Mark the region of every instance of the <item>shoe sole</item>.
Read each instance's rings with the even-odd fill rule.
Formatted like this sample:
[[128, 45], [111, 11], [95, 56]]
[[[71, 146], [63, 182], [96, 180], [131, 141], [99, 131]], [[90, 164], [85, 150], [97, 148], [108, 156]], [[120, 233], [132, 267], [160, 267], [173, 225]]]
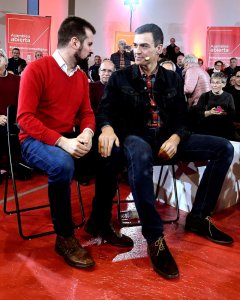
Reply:
[[72, 267], [78, 268], [81, 269], [91, 268], [95, 266], [95, 262], [87, 264], [74, 263], [67, 259], [65, 255], [57, 248], [55, 248], [56, 253], [62, 257], [63, 257], [65, 262]]
[[209, 240], [217, 244], [224, 245], [230, 245], [235, 241], [228, 241], [230, 242], [224, 241], [220, 241], [213, 239], [212, 238], [208, 236], [203, 233], [199, 232], [199, 231], [192, 228], [186, 227], [185, 228], [186, 232], [187, 231], [198, 235], [204, 237]]
[[179, 277], [179, 273], [175, 274], [167, 274], [163, 272], [158, 269], [152, 264], [153, 270], [160, 275], [166, 279], [174, 279]]

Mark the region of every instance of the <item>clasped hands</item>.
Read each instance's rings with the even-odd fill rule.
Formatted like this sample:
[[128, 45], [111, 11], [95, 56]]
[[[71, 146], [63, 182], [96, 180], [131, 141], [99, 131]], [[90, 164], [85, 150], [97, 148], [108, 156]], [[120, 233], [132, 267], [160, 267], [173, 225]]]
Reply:
[[92, 146], [92, 132], [89, 130], [84, 130], [82, 133], [75, 138], [66, 138], [62, 136], [59, 140], [58, 140], [56, 145], [60, 147], [67, 152], [73, 156], [73, 157], [78, 159], [78, 158], [82, 157], [87, 154], [90, 150]]

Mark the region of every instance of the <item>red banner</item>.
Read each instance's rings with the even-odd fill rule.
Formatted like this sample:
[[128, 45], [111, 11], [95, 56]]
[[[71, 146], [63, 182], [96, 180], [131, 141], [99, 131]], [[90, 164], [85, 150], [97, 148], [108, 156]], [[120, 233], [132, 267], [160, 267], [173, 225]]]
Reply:
[[12, 57], [12, 49], [15, 47], [19, 48], [21, 52], [21, 58], [23, 58], [28, 62], [35, 60], [34, 55], [36, 51], [42, 51], [44, 56], [50, 54], [50, 35], [51, 17], [45, 17], [25, 15], [11, 14], [6, 14], [6, 49], [8, 57]]
[[207, 66], [211, 68], [213, 67], [215, 61], [220, 60], [228, 67], [230, 58], [235, 57], [240, 60], [240, 27], [208, 27], [207, 31], [206, 52], [206, 58]]

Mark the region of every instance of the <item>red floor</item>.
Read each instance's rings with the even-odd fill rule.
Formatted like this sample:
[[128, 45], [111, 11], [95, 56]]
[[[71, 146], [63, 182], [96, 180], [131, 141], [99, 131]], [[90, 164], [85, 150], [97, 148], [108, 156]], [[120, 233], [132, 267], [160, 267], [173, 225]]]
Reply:
[[[17, 229], [16, 219], [14, 215], [6, 216], [1, 208], [0, 217], [1, 222], [0, 233], [0, 299], [29, 299], [86, 300], [90, 299], [105, 300], [126, 300], [179, 299], [183, 300], [188, 299], [216, 299], [223, 300], [240, 299], [240, 265], [239, 261], [240, 253], [240, 206], [238, 205], [220, 212], [214, 216], [216, 223], [234, 237], [235, 241], [233, 246], [221, 246], [184, 231], [184, 222], [186, 213], [182, 212], [179, 223], [175, 224], [165, 225], [165, 235], [169, 246], [178, 264], [180, 271], [180, 278], [168, 281], [157, 275], [152, 269], [146, 251], [146, 242], [142, 236], [140, 227], [125, 228], [121, 231], [132, 237], [135, 243], [131, 251], [121, 249], [105, 244], [100, 244], [100, 239], [90, 239], [84, 232], [82, 228], [76, 231], [76, 235], [80, 238], [82, 244], [90, 250], [96, 262], [96, 267], [92, 270], [80, 270], [72, 268], [65, 264], [62, 258], [55, 253], [53, 248], [55, 239], [53, 235], [26, 241], [19, 237]], [[20, 194], [38, 186], [39, 190], [25, 195], [23, 199], [32, 204], [37, 202], [36, 197], [46, 197], [46, 179], [42, 176], [37, 176], [32, 180], [18, 183], [18, 189]], [[46, 228], [43, 223], [51, 229], [48, 208], [41, 212], [28, 212], [24, 218], [24, 228], [29, 232]], [[89, 215], [94, 187], [93, 183], [89, 186], [81, 188], [84, 200], [85, 214]], [[0, 184], [0, 201], [3, 197], [3, 184]], [[128, 188], [124, 186], [122, 196], [128, 193]], [[75, 186], [73, 188], [73, 200], [76, 200]], [[10, 207], [14, 207], [13, 201], [9, 201]], [[78, 208], [74, 206], [74, 213]]]

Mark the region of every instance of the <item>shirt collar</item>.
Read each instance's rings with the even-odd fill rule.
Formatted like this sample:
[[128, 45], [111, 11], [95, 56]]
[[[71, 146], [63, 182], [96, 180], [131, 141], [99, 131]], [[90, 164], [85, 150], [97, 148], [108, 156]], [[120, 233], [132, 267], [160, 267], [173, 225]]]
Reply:
[[63, 71], [65, 73], [70, 77], [71, 76], [79, 69], [81, 68], [78, 65], [73, 69], [69, 72], [67, 72], [67, 65], [60, 54], [58, 50], [55, 50], [55, 51], [52, 55], [55, 60], [59, 66]]
[[[147, 76], [144, 72], [140, 65], [139, 64], [139, 69], [141, 77], [146, 77]], [[156, 75], [158, 71], [158, 64], [156, 68], [154, 71], [150, 76], [151, 77], [156, 77]]]

